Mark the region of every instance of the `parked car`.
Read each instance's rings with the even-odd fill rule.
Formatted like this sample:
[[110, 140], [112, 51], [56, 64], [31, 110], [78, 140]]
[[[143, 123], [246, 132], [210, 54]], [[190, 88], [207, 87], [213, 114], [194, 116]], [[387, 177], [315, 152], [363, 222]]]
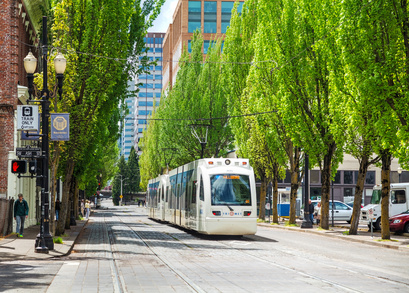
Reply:
[[[349, 201], [351, 202], [349, 202], [344, 203], [352, 208], [353, 208], [354, 201]], [[361, 203], [361, 208], [363, 208], [363, 206]]]
[[409, 210], [407, 210], [407, 211], [389, 218], [390, 227], [390, 231], [395, 232], [400, 232], [409, 233]]
[[[352, 222], [351, 221], [352, 213], [353, 209], [351, 207], [344, 203], [340, 201], [335, 201], [334, 199], [334, 221], [345, 221], [348, 223]], [[332, 219], [332, 202], [330, 199], [329, 206], [330, 204], [329, 218]], [[321, 201], [315, 200], [311, 202], [313, 203], [315, 208], [315, 206]]]

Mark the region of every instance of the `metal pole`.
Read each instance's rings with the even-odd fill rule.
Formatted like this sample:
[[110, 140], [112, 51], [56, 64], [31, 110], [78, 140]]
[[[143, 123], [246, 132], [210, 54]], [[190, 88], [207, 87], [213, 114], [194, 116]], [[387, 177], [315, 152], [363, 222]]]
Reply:
[[305, 153], [305, 168], [304, 173], [305, 171], [304, 179], [305, 177], [305, 182], [304, 187], [305, 185], [304, 196], [304, 219], [301, 225], [301, 228], [313, 228], [313, 226], [310, 220], [309, 213], [309, 164], [309, 155]]
[[121, 175], [121, 194], [120, 201], [120, 205], [122, 205], [122, 201], [123, 193], [122, 195], [123, 189], [122, 190], [123, 186], [123, 180]]
[[332, 196], [331, 194], [332, 198], [332, 227], [334, 227], [334, 182], [332, 179]]
[[203, 159], [204, 155], [204, 149], [206, 145], [206, 143], [201, 143], [201, 159]]
[[36, 252], [41, 253], [48, 253], [49, 251], [54, 249], [54, 243], [49, 231], [49, 179], [48, 174], [49, 164], [48, 160], [49, 150], [48, 138], [49, 132], [49, 125], [48, 121], [49, 115], [49, 99], [47, 63], [48, 46], [47, 35], [47, 17], [43, 15], [43, 30], [42, 34], [43, 42], [42, 50], [43, 68], [43, 85], [41, 102], [42, 110], [42, 144], [41, 142], [43, 160], [42, 169], [42, 181], [41, 204], [41, 215], [40, 232], [37, 236], [35, 245], [36, 247]]

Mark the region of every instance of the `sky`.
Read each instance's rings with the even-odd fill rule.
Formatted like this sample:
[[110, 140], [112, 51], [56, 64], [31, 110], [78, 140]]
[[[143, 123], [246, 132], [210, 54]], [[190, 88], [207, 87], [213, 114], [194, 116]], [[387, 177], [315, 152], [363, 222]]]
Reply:
[[166, 33], [167, 30], [169, 25], [172, 21], [173, 14], [175, 10], [178, 0], [167, 0], [164, 4], [161, 9], [161, 12], [157, 18], [153, 23], [152, 27], [148, 29], [148, 32], [161, 32]]

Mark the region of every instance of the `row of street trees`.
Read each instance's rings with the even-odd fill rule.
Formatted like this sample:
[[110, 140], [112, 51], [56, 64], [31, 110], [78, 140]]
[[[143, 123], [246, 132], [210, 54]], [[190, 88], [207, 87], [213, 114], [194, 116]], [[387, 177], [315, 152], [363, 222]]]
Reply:
[[[408, 167], [409, 149], [409, 97], [407, 89], [409, 85], [409, 32], [408, 9], [406, 1], [387, 0], [377, 1], [346, 0], [342, 1], [322, 0], [291, 1], [247, 0], [240, 15], [233, 9], [232, 20], [224, 41], [223, 53], [218, 39], [209, 50], [203, 64], [201, 55], [202, 41], [198, 33], [192, 41], [192, 53], [184, 52], [176, 82], [154, 113], [144, 138], [141, 165], [143, 183], [159, 174], [164, 162], [160, 155], [162, 147], [174, 147], [178, 149], [171, 166], [176, 166], [198, 158], [198, 145], [186, 125], [204, 120], [213, 126], [209, 131], [209, 144], [205, 155], [222, 156], [235, 145], [240, 156], [249, 158], [257, 176], [261, 180], [260, 217], [263, 217], [266, 183], [273, 181], [273, 207], [277, 201], [277, 181], [288, 169], [291, 174], [291, 200], [290, 223], [295, 223], [295, 199], [303, 172], [304, 155], [308, 153], [311, 164], [320, 168], [322, 187], [322, 228], [329, 229], [329, 211], [330, 183], [345, 152], [352, 155], [359, 161], [360, 166], [355, 192], [354, 209], [350, 234], [356, 234], [357, 230], [364, 182], [370, 164], [379, 164], [382, 168], [382, 239], [390, 238], [388, 214], [391, 157], [397, 157], [403, 167]], [[276, 211], [273, 220], [278, 221]]]
[[117, 205], [119, 204], [121, 192], [122, 187], [122, 195], [130, 193], [137, 193], [140, 189], [140, 177], [139, 158], [134, 148], [132, 147], [127, 161], [126, 162], [124, 156], [121, 157], [117, 165], [117, 172], [115, 175], [113, 182], [112, 195], [114, 204]]
[[[70, 112], [70, 140], [66, 142], [52, 142], [50, 149], [51, 188], [52, 200], [51, 211], [53, 211], [56, 178], [62, 177], [63, 187], [61, 200], [62, 204], [59, 220], [54, 227], [53, 213], [50, 217], [52, 230], [58, 235], [63, 234], [65, 229], [69, 228], [70, 200], [78, 203], [78, 189], [85, 189], [89, 195], [94, 194], [100, 179], [102, 187], [115, 173], [114, 167], [118, 154], [117, 140], [120, 132], [118, 124], [126, 111], [120, 107], [128, 94], [127, 81], [133, 76], [145, 70], [148, 60], [142, 59], [142, 65], [138, 58], [144, 50], [144, 38], [147, 29], [159, 13], [164, 0], [141, 1], [123, 0], [118, 6], [118, 1], [112, 0], [91, 1], [83, 0], [52, 0], [50, 4], [49, 15], [51, 19], [50, 36], [52, 51], [50, 58], [54, 58], [57, 51], [61, 51], [67, 60], [62, 100], [54, 103], [51, 108], [56, 112]], [[50, 64], [49, 73], [51, 78], [53, 70]], [[36, 82], [40, 81], [43, 76], [39, 75]]]

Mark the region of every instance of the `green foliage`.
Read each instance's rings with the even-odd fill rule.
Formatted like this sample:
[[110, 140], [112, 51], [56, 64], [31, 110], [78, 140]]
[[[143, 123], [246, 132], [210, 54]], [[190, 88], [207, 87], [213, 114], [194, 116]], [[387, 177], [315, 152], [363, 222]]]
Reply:
[[[219, 62], [221, 53], [221, 41], [213, 42], [209, 48], [206, 58], [206, 63], [202, 65], [203, 58], [202, 51], [203, 40], [201, 35], [197, 31], [192, 38], [192, 51], [190, 55], [185, 48], [181, 57], [181, 61], [175, 85], [161, 100], [160, 106], [152, 114], [152, 118], [163, 119], [175, 119], [171, 120], [151, 121], [141, 142], [143, 152], [141, 158], [141, 176], [144, 187], [150, 178], [156, 177], [166, 167], [164, 153], [164, 148], [176, 148], [169, 165], [172, 168], [200, 158], [201, 146], [197, 138], [192, 135], [191, 124], [204, 123], [209, 125], [207, 146], [204, 151], [204, 157], [216, 157], [225, 156], [228, 150], [232, 149], [232, 142], [233, 138], [227, 118], [211, 120], [210, 117], [227, 117], [227, 103], [224, 89], [221, 82], [221, 66]], [[199, 135], [204, 137], [206, 129], [203, 127], [196, 129]], [[198, 118], [210, 119], [203, 122], [194, 120]]]
[[129, 155], [126, 167], [126, 172], [127, 184], [125, 189], [126, 193], [136, 193], [139, 191], [140, 185], [140, 176], [139, 161], [139, 157], [134, 148], [131, 148], [130, 155]]
[[53, 243], [63, 244], [63, 239], [60, 237], [54, 237], [53, 239]]

